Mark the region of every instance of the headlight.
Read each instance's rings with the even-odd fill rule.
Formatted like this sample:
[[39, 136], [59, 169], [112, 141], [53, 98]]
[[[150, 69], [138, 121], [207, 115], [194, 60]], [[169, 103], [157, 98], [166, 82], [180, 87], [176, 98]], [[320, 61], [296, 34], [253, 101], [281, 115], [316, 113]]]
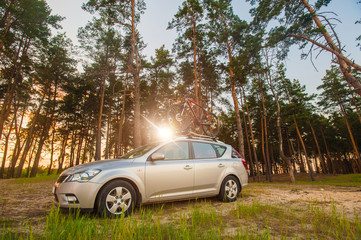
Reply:
[[87, 182], [93, 178], [94, 177], [102, 171], [98, 169], [93, 169], [95, 170], [89, 170], [77, 173], [75, 173], [71, 175], [66, 179], [66, 182], [76, 182], [74, 181], [81, 182]]

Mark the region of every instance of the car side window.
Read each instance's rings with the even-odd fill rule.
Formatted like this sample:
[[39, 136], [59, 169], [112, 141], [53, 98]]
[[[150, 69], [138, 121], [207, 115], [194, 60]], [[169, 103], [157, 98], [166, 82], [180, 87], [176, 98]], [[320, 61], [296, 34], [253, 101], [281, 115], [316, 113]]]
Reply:
[[165, 158], [164, 160], [184, 160], [189, 159], [189, 153], [188, 142], [173, 142], [175, 143], [171, 143], [164, 146], [155, 152], [164, 154]]
[[213, 145], [213, 146], [217, 152], [219, 157], [223, 156], [224, 152], [225, 154], [226, 148], [226, 147], [218, 145]]
[[211, 144], [203, 143], [193, 142], [194, 157], [197, 159], [212, 158], [217, 158], [217, 155], [215, 150]]

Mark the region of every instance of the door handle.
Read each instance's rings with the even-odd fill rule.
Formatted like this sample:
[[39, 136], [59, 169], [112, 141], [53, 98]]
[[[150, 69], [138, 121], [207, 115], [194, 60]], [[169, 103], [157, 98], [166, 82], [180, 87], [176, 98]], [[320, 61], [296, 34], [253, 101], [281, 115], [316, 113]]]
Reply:
[[221, 163], [217, 166], [220, 168], [224, 167], [226, 166], [222, 163]]
[[189, 165], [187, 165], [183, 168], [186, 170], [189, 170], [193, 168]]

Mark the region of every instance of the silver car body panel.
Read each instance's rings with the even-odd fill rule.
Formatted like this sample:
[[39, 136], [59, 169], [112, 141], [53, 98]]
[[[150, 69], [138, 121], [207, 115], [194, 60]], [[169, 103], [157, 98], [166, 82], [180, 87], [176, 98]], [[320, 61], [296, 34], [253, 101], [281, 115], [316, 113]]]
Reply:
[[[173, 141], [168, 141], [160, 144], [140, 157], [132, 159], [126, 159], [104, 160], [81, 165], [68, 169], [61, 174], [59, 180], [63, 174], [65, 176], [91, 169], [98, 169], [102, 171], [88, 182], [65, 182], [55, 183], [54, 187], [55, 195], [61, 208], [70, 208], [77, 207], [86, 209], [90, 209], [94, 208], [97, 196], [102, 187], [111, 181], [118, 179], [122, 179], [127, 181], [134, 185], [141, 198], [141, 203], [147, 203], [161, 201], [166, 201], [218, 195], [223, 180], [226, 176], [233, 175], [239, 179], [242, 188], [248, 184], [248, 174], [243, 165], [241, 158], [231, 158], [232, 147], [224, 143], [182, 138], [181, 141], [195, 141], [225, 146], [227, 148], [222, 157], [206, 159], [168, 160], [162, 160], [154, 161], [150, 160], [150, 155], [163, 146]], [[79, 203], [69, 202], [67, 195], [75, 195]]]

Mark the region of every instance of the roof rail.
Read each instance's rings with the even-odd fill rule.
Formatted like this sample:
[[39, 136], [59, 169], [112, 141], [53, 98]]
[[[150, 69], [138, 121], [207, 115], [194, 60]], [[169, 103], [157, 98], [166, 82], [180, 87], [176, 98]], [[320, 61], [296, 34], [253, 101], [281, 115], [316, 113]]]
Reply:
[[216, 137], [212, 137], [207, 135], [203, 135], [190, 131], [186, 136], [191, 139], [193, 138], [197, 139], [208, 140], [212, 140], [217, 142], [221, 142], [219, 141], [218, 141]]

